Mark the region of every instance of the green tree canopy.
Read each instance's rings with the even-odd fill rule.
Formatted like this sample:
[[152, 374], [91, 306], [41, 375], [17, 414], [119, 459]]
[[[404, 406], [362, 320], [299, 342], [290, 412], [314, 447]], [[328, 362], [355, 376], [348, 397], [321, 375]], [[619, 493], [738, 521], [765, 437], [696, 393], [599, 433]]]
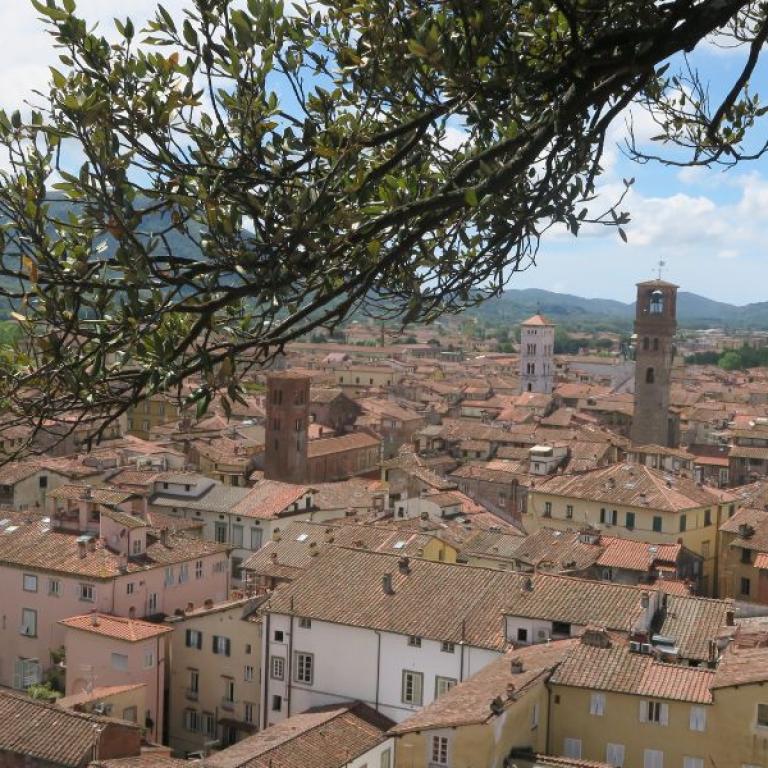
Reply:
[[[742, 140], [762, 109], [746, 86], [768, 31], [763, 4], [741, 0], [445, 0], [334, 0], [285, 4], [282, 0], [191, 0], [184, 15], [175, 19], [162, 6], [146, 25], [117, 19], [115, 33], [99, 31], [78, 15], [75, 0], [33, 0], [61, 55], [47, 92], [31, 98], [34, 108], [0, 115], [0, 142], [9, 158], [0, 179], [2, 293], [26, 333], [25, 343], [4, 352], [0, 391], [15, 420], [86, 420], [96, 427], [155, 391], [177, 391], [195, 375], [197, 389], [184, 395], [204, 408], [222, 384], [224, 409], [237, 395], [243, 355], [255, 366], [268, 362], [288, 343], [322, 327], [330, 331], [356, 310], [405, 323], [427, 321], [498, 293], [513, 274], [531, 263], [543, 232], [561, 222], [575, 235], [587, 221], [620, 228], [630, 219], [617, 199], [593, 206], [607, 128], [635, 101], [650, 107], [660, 124], [660, 140], [691, 149], [685, 163], [733, 162], [747, 153]], [[719, 105], [668, 69], [669, 61], [718, 29], [745, 46], [745, 67]]]

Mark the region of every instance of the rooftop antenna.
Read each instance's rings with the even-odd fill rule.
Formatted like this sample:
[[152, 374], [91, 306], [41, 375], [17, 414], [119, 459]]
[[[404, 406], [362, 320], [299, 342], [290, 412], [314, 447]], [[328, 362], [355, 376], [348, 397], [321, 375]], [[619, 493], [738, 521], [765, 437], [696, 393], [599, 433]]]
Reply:
[[661, 258], [660, 258], [657, 266], [658, 272], [658, 280], [661, 282], [663, 269], [666, 265], [665, 261]]

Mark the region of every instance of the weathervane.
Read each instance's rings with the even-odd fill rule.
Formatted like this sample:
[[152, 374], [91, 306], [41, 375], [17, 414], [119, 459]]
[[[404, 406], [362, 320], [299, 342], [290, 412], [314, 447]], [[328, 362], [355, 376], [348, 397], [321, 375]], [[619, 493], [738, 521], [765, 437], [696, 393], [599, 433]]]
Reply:
[[661, 281], [663, 268], [665, 267], [665, 261], [661, 258], [660, 257], [658, 264], [658, 280]]

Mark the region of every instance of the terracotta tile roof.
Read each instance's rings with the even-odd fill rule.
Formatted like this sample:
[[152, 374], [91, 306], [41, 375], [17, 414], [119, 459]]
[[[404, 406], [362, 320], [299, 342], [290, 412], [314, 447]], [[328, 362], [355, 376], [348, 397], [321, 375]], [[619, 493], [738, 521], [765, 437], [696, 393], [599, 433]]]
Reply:
[[646, 572], [658, 563], [677, 563], [683, 546], [679, 544], [652, 544], [640, 541], [613, 537], [601, 536], [600, 543], [605, 547], [597, 562], [599, 566]]
[[514, 554], [526, 536], [521, 532], [480, 531], [465, 544], [461, 551], [463, 558], [474, 557], [505, 560], [513, 559]]
[[[75, 712], [31, 699], [26, 696], [0, 690], [0, 752], [19, 755], [31, 763], [55, 765], [61, 768], [79, 768], [92, 756], [101, 736], [101, 731], [112, 722], [97, 716]], [[129, 728], [134, 727], [123, 723], [120, 727]]]
[[89, 768], [190, 768], [190, 765], [195, 765], [188, 760], [170, 757], [163, 754], [158, 754], [150, 751], [134, 757], [120, 758], [96, 761], [89, 764]]
[[374, 505], [374, 500], [376, 493], [372, 490], [370, 481], [356, 478], [337, 482], [319, 483], [314, 485], [314, 492], [312, 498], [313, 506], [321, 510], [371, 509]]
[[[16, 530], [10, 531], [7, 527], [0, 535], [0, 563], [54, 573], [60, 573], [95, 579], [106, 580], [120, 575], [120, 557], [105, 547], [102, 541], [96, 539], [94, 552], [87, 550], [84, 557], [80, 557], [76, 534], [53, 530], [42, 520], [30, 522], [20, 522]], [[128, 559], [128, 573], [143, 571], [148, 568], [165, 566], [181, 562], [186, 562], [211, 554], [228, 551], [227, 546], [187, 536], [180, 532], [172, 532], [169, 537], [168, 546], [148, 536], [148, 546], [144, 557]], [[3, 517], [9, 516], [3, 511]]]
[[709, 659], [709, 640], [717, 636], [726, 624], [726, 613], [733, 609], [733, 601], [698, 597], [687, 595], [668, 594], [666, 612], [657, 633], [674, 639], [681, 658], [704, 661]]
[[553, 327], [555, 323], [552, 323], [546, 319], [543, 315], [539, 313], [532, 316], [526, 320], [521, 323], [521, 325], [526, 326], [540, 326]]
[[57, 622], [68, 628], [127, 642], [137, 642], [172, 632], [172, 628], [165, 625], [158, 624], [99, 613], [93, 613], [71, 617]]
[[[397, 556], [335, 547], [330, 547], [316, 558], [316, 562], [297, 579], [276, 589], [268, 604], [272, 613], [290, 613], [349, 626], [360, 626], [451, 642], [464, 641], [473, 646], [503, 650], [506, 644], [502, 614], [585, 625], [597, 622], [612, 629], [628, 631], [643, 613], [640, 588], [538, 573], [531, 577], [515, 572], [410, 559], [407, 574], [400, 570]], [[387, 594], [382, 587], [382, 576], [391, 574], [394, 594]], [[530, 578], [533, 588], [528, 592], [523, 587]]]
[[152, 505], [164, 508], [180, 508], [194, 510], [221, 512], [230, 512], [237, 504], [245, 499], [249, 493], [249, 489], [241, 487], [227, 485], [196, 474], [191, 474], [186, 476], [170, 475], [163, 475], [158, 477], [158, 481], [183, 483], [185, 479], [191, 484], [195, 484], [202, 477], [205, 482], [200, 484], [204, 490], [197, 496], [186, 496], [173, 494], [171, 490], [159, 488], [160, 482], [156, 483], [157, 492], [149, 498]]
[[607, 763], [582, 759], [551, 755], [539, 754], [534, 754], [525, 749], [513, 749], [508, 756], [513, 759], [512, 764], [520, 768], [615, 768]]
[[274, 480], [262, 479], [252, 489], [247, 489], [245, 495], [228, 510], [235, 515], [257, 519], [274, 519], [284, 515], [291, 514], [293, 505], [313, 490], [310, 486], [286, 483]]
[[734, 445], [730, 448], [729, 455], [730, 458], [746, 458], [762, 460], [768, 460], [768, 447]]
[[148, 527], [148, 521], [128, 513], [106, 507], [100, 505], [99, 510], [100, 514], [110, 519], [126, 528], [133, 529]]
[[517, 550], [514, 554], [514, 559], [532, 566], [546, 567], [545, 564], [550, 564], [559, 570], [583, 570], [595, 564], [603, 552], [603, 547], [599, 544], [590, 544], [581, 540], [579, 531], [563, 531], [546, 528], [541, 528], [521, 541]]
[[363, 704], [357, 702], [313, 708], [285, 720], [206, 758], [206, 766], [213, 768], [323, 768], [341, 768], [384, 741], [386, 730], [392, 726], [392, 721]]
[[542, 493], [569, 498], [577, 498], [612, 504], [618, 504], [671, 512], [698, 508], [718, 503], [718, 498], [711, 490], [685, 478], [668, 476], [641, 464], [617, 464], [580, 475], [554, 477], [541, 484], [537, 490]]
[[[512, 704], [524, 694], [531, 684], [550, 673], [579, 641], [568, 639], [511, 650], [499, 658], [492, 661], [467, 680], [455, 686], [432, 703], [392, 728], [389, 733], [396, 735], [417, 731], [485, 723], [492, 719], [491, 702], [499, 696], [507, 705]], [[511, 666], [512, 658], [523, 662], [523, 672], [513, 673]], [[514, 685], [514, 692], [511, 699], [508, 695], [510, 685]]]
[[[730, 547], [738, 547], [760, 552], [768, 552], [768, 511], [761, 509], [741, 508], [720, 526], [720, 531], [736, 535], [730, 543]], [[746, 536], [741, 536], [740, 529], [742, 525], [748, 526], [745, 530]]]
[[101, 700], [135, 690], [146, 688], [146, 683], [138, 683], [134, 684], [95, 687], [89, 691], [85, 691], [60, 698], [55, 702], [57, 706], [67, 709], [74, 708], [80, 705]]
[[766, 647], [766, 637], [763, 633], [758, 645], [751, 647], [745, 644], [741, 643], [738, 635], [728, 646], [720, 660], [711, 687], [713, 689], [753, 683], [763, 683], [768, 681], [768, 647]]
[[113, 506], [127, 501], [135, 496], [135, 492], [120, 490], [112, 488], [100, 487], [96, 487], [79, 484], [64, 484], [53, 490], [48, 492], [47, 497], [54, 499], [63, 499], [74, 500], [85, 499], [96, 503], [109, 505]]
[[365, 432], [360, 431], [347, 434], [336, 437], [322, 438], [315, 440], [310, 440], [307, 445], [307, 449], [308, 457], [311, 458], [345, 452], [346, 451], [377, 447], [381, 444], [381, 440]]
[[654, 698], [708, 704], [712, 702], [710, 687], [715, 675], [714, 670], [659, 662], [651, 655], [630, 652], [626, 644], [614, 641], [610, 647], [602, 648], [580, 643], [568, 654], [552, 675], [551, 684], [603, 691], [623, 693]]

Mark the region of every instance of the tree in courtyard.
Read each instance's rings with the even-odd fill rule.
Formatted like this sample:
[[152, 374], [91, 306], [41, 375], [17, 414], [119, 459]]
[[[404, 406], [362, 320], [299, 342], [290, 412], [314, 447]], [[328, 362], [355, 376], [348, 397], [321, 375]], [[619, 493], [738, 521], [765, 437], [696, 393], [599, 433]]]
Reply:
[[[203, 409], [218, 394], [225, 412], [239, 395], [239, 377], [247, 366], [268, 364], [288, 343], [322, 329], [330, 333], [353, 312], [400, 323], [425, 322], [497, 295], [512, 275], [533, 263], [541, 236], [556, 223], [575, 234], [588, 222], [622, 229], [629, 219], [618, 198], [594, 206], [607, 130], [634, 102], [647, 107], [659, 124], [659, 143], [679, 148], [668, 161], [698, 164], [731, 163], [762, 152], [746, 136], [763, 111], [748, 83], [768, 32], [765, 5], [750, 0], [359, 0], [296, 0], [192, 0], [180, 17], [161, 7], [146, 25], [116, 19], [114, 32], [103, 33], [78, 15], [75, 0], [33, 1], [61, 56], [47, 91], [31, 98], [31, 108], [0, 115], [0, 142], [7, 156], [0, 179], [0, 292], [25, 333], [19, 344], [2, 348], [0, 387], [8, 423], [59, 424], [65, 432], [85, 422], [95, 434], [138, 401], [162, 390]], [[683, 56], [715, 31], [720, 43], [744, 45], [744, 68], [717, 104]]]

